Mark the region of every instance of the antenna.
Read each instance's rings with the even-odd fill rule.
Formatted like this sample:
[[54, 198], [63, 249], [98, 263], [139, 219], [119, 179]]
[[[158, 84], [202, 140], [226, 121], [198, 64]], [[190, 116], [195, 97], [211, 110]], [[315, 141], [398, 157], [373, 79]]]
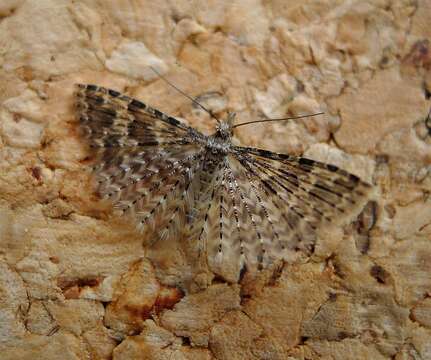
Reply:
[[232, 129], [240, 126], [247, 125], [255, 123], [266, 122], [277, 121], [292, 120], [299, 119], [307, 117], [311, 117], [321, 115], [325, 113], [323, 112], [319, 112], [317, 113], [304, 115], [292, 117], [283, 118], [273, 119], [264, 119], [252, 121], [241, 123], [234, 125], [231, 127]]
[[220, 120], [209, 110], [201, 104], [195, 99], [190, 96], [175, 85], [168, 80], [162, 75], [154, 68], [150, 65], [150, 69], [155, 73], [163, 80], [181, 94], [190, 100], [195, 104], [197, 105], [210, 115], [210, 117], [216, 120], [218, 124], [220, 124]]

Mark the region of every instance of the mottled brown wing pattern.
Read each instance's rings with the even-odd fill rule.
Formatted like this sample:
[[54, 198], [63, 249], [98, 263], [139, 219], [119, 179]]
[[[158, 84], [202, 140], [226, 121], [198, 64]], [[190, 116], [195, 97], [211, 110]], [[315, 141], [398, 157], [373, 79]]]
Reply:
[[228, 156], [223, 168], [219, 187], [215, 192], [208, 208], [206, 222], [212, 225], [212, 232], [205, 232], [210, 262], [214, 268], [219, 269], [230, 266], [239, 271], [246, 265], [249, 269], [265, 267], [276, 259], [283, 258], [288, 261], [294, 261], [303, 256], [308, 256], [313, 253], [317, 234], [320, 227], [340, 224], [363, 206], [372, 188], [356, 176], [336, 167], [309, 159], [252, 148], [235, 147], [232, 153]]
[[116, 91], [94, 85], [88, 85], [78, 84], [76, 93], [77, 99], [76, 104], [82, 131], [86, 134], [91, 141], [91, 146], [95, 148], [130, 147], [138, 147], [182, 144], [186, 143], [190, 131], [198, 132], [174, 118], [166, 115], [135, 99], [131, 98]]
[[77, 112], [81, 130], [94, 154], [94, 168], [98, 185], [98, 192], [102, 197], [111, 199], [120, 214], [130, 215], [136, 223], [139, 230], [153, 231], [157, 229], [155, 239], [164, 238], [174, 234], [180, 228], [185, 226], [185, 214], [191, 206], [188, 194], [191, 190], [190, 185], [195, 173], [199, 168], [203, 157], [203, 148], [191, 139], [191, 135], [195, 138], [203, 135], [172, 117], [166, 115], [141, 102], [113, 90], [93, 85], [77, 85]]

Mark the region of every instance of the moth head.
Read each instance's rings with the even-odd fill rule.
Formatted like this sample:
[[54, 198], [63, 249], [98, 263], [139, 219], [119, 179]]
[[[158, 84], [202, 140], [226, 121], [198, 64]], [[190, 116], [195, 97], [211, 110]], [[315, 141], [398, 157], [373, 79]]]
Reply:
[[227, 118], [226, 121], [220, 121], [217, 126], [216, 129], [216, 133], [218, 137], [225, 139], [231, 138], [233, 134], [233, 122], [236, 115], [236, 113], [232, 112], [233, 113], [229, 113]]

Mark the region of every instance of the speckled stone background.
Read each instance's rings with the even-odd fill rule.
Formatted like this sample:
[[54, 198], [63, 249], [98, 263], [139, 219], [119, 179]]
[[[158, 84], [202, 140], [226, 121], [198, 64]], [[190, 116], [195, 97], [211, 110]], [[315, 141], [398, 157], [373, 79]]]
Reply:
[[[0, 0], [0, 359], [273, 359], [431, 359], [431, 120], [426, 121], [431, 95], [431, 2], [427, 0], [237, 0], [201, 1], [177, 0]], [[96, 199], [83, 163], [86, 155], [73, 122], [73, 83], [90, 82], [124, 91], [207, 132], [214, 126], [209, 117], [153, 74], [148, 66], [154, 66], [173, 82], [216, 112], [236, 111], [241, 121], [325, 110], [325, 116], [293, 122], [259, 124], [238, 129], [236, 136], [239, 143], [303, 155], [337, 165], [376, 185], [377, 196], [352, 224], [320, 237], [315, 255], [305, 264], [280, 264], [252, 279], [246, 275], [239, 283], [230, 283], [209, 273], [196, 273], [176, 244], [158, 245], [148, 250], [130, 222], [113, 217], [110, 207]]]

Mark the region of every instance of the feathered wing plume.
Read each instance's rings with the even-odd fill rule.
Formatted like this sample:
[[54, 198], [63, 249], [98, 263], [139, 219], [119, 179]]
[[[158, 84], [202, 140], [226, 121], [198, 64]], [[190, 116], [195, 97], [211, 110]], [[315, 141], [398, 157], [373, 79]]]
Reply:
[[213, 270], [223, 274], [225, 269], [238, 273], [245, 267], [250, 270], [262, 268], [280, 258], [292, 261], [301, 256], [308, 256], [313, 253], [317, 233], [320, 227], [339, 223], [361, 209], [372, 187], [355, 176], [334, 166], [304, 158], [253, 148], [233, 146], [229, 139], [220, 145], [213, 145], [214, 135], [209, 137], [175, 119], [136, 100], [109, 89], [92, 85], [78, 85], [77, 98], [78, 114], [82, 130], [95, 154], [95, 171], [101, 196], [111, 199], [120, 213], [132, 215], [139, 229], [154, 233], [154, 239], [168, 242], [184, 232], [190, 240], [196, 242], [200, 255], [208, 257], [208, 262]]
[[[202, 147], [194, 141], [203, 134], [164, 114], [138, 101], [112, 90], [92, 85], [77, 85], [77, 101], [78, 115], [82, 131], [95, 155], [94, 170], [98, 184], [98, 192], [102, 197], [111, 199], [120, 213], [133, 216], [139, 230], [158, 228], [155, 239], [166, 238], [169, 232], [185, 226], [185, 210], [190, 211], [190, 195], [192, 180], [199, 169], [204, 155]], [[160, 224], [164, 224], [168, 227], [160, 228]]]
[[[304, 158], [289, 155], [273, 153], [262, 149], [236, 147], [229, 159], [225, 172], [227, 187], [224, 192], [224, 207], [226, 214], [232, 214], [230, 221], [237, 224], [229, 233], [223, 234], [224, 241], [220, 243], [230, 255], [231, 259], [240, 259], [240, 264], [247, 263], [248, 267], [264, 267], [281, 257], [291, 262], [301, 255], [309, 255], [313, 253], [319, 227], [338, 225], [359, 211], [364, 205], [372, 189], [370, 185], [351, 174], [334, 166]], [[212, 259], [217, 258], [218, 245], [212, 245]], [[239, 247], [228, 247], [234, 238]], [[207, 241], [218, 242], [213, 237]]]

